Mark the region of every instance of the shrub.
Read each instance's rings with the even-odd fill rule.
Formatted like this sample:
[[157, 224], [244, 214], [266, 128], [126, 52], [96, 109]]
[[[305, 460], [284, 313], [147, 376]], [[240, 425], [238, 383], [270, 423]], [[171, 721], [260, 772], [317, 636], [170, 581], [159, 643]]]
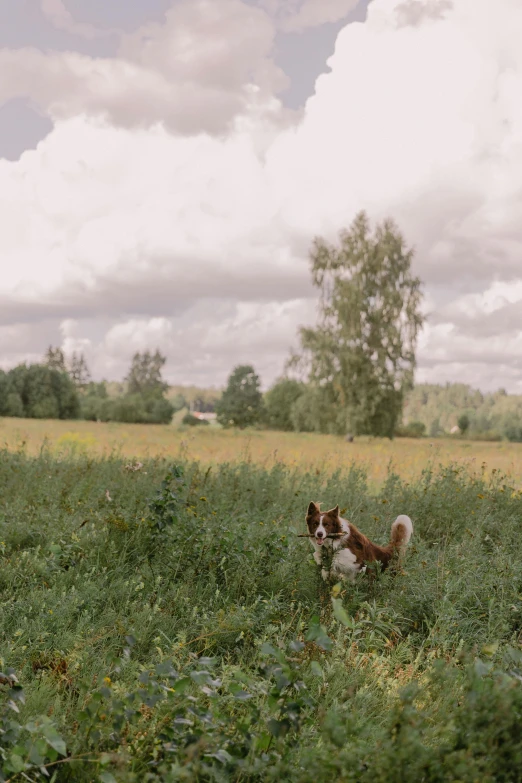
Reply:
[[508, 424], [505, 429], [505, 435], [507, 439], [511, 442], [522, 442], [522, 425], [516, 424]]
[[419, 438], [425, 436], [426, 432], [426, 428], [425, 424], [419, 421], [412, 421], [405, 425], [398, 426], [395, 432], [395, 437], [402, 437]]
[[183, 416], [182, 421], [181, 419], [181, 424], [189, 426], [194, 426], [207, 425], [210, 423], [206, 420], [200, 419], [189, 412]]
[[9, 416], [21, 416], [29, 418], [48, 418], [71, 419], [77, 418], [80, 412], [80, 404], [78, 394], [74, 385], [69, 377], [65, 372], [42, 365], [28, 365], [23, 364], [14, 368], [5, 375], [0, 384], [0, 413]]
[[295, 428], [291, 416], [293, 407], [305, 390], [305, 385], [295, 380], [285, 378], [278, 381], [265, 395], [265, 422], [268, 427], [275, 430], [286, 431], [291, 431]]
[[[381, 488], [370, 486], [360, 466], [333, 473], [322, 470], [299, 471], [279, 463], [270, 468], [250, 463], [168, 465], [162, 458], [141, 462], [86, 456], [56, 458], [44, 450], [34, 459], [21, 451], [0, 453], [0, 778], [61, 783], [173, 783], [177, 781], [226, 782], [351, 783], [519, 783], [522, 769], [522, 708], [520, 496], [505, 476], [468, 473], [459, 465], [427, 469], [419, 479], [405, 482], [391, 472]], [[298, 538], [309, 498], [321, 498], [328, 508], [341, 498], [350, 518], [378, 544], [388, 540], [391, 519], [406, 510], [414, 520], [414, 536], [402, 568], [344, 585], [323, 585], [308, 541]]]
[[466, 414], [462, 414], [458, 419], [457, 424], [461, 433], [461, 434], [465, 435], [468, 430], [470, 426], [470, 417]]

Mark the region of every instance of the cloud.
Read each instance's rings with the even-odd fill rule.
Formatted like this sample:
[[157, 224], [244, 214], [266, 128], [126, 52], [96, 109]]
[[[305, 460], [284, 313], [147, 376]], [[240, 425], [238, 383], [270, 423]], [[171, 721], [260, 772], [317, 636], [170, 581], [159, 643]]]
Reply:
[[[489, 0], [453, 0], [452, 4], [421, 0], [372, 0], [366, 23], [347, 25], [339, 34], [328, 74], [321, 76], [300, 120], [283, 129], [272, 117], [276, 78], [264, 69], [272, 30], [265, 15], [239, 9], [239, 1], [226, 5], [233, 19], [258, 19], [263, 43], [250, 56], [239, 41], [230, 61], [219, 39], [206, 53], [203, 42], [212, 36], [195, 3], [183, 12], [198, 45], [185, 51], [178, 45], [174, 61], [169, 44], [185, 27], [171, 20], [127, 39], [118, 58], [107, 63], [71, 57], [66, 78], [52, 53], [27, 66], [27, 88], [40, 68], [47, 76], [37, 86], [45, 93], [49, 73], [56, 79], [49, 101], [58, 101], [58, 86], [65, 77], [63, 114], [57, 111], [54, 132], [16, 163], [0, 162], [0, 249], [9, 262], [0, 282], [0, 318], [7, 328], [46, 323], [59, 334], [59, 323], [72, 318], [78, 322], [69, 338], [91, 340], [91, 355], [99, 373], [124, 373], [131, 348], [157, 340], [169, 357], [169, 378], [221, 382], [236, 361], [251, 360], [269, 383], [281, 370], [298, 325], [314, 321], [315, 311], [306, 252], [315, 233], [331, 239], [363, 208], [376, 220], [391, 214], [416, 250], [415, 270], [426, 283], [430, 317], [419, 348], [419, 378], [441, 382], [459, 377], [489, 389], [492, 385], [522, 390], [520, 301], [522, 297], [522, 102], [522, 8], [517, 0], [498, 0], [492, 15]], [[253, 97], [226, 106], [218, 122], [196, 112], [186, 85], [201, 82], [201, 95], [236, 95], [254, 74], [263, 97], [258, 111]], [[69, 80], [71, 69], [79, 72], [77, 103]], [[31, 349], [21, 336], [17, 356]], [[138, 84], [144, 73], [152, 80], [150, 89]], [[108, 107], [101, 120], [98, 109], [105, 99]], [[155, 92], [156, 78], [169, 89]], [[0, 74], [9, 62], [2, 53]], [[149, 33], [157, 46], [147, 46]]]
[[429, 3], [424, 0], [406, 0], [400, 4], [395, 9], [398, 26], [416, 26], [420, 25], [427, 20], [440, 20], [444, 18], [446, 12], [453, 8], [453, 0], [431, 0]]
[[[289, 302], [261, 304], [249, 302], [213, 301], [210, 307], [197, 304], [181, 318], [131, 319], [115, 325], [108, 331], [101, 346], [101, 355], [108, 358], [112, 369], [121, 377], [130, 364], [130, 359], [134, 351], [141, 351], [159, 346], [169, 359], [167, 370], [169, 377], [176, 382], [195, 382], [205, 385], [223, 385], [232, 367], [242, 363], [254, 363], [265, 385], [274, 378], [274, 355], [280, 351], [282, 335], [288, 342], [293, 339], [298, 325], [307, 315], [310, 305], [307, 300], [294, 300]], [[276, 375], [283, 367], [276, 367]]]
[[66, 7], [63, 0], [40, 0], [40, 6], [44, 15], [57, 29], [88, 39], [94, 39], [110, 35], [115, 31], [109, 30], [101, 30], [89, 24], [77, 22]]
[[[163, 24], [152, 23], [122, 37], [118, 57], [91, 57], [73, 52], [46, 52], [33, 48], [0, 50], [0, 73], [9, 74], [9, 78], [0, 79], [0, 104], [20, 95], [28, 96], [56, 121], [84, 115], [102, 118], [111, 124], [126, 127], [148, 127], [161, 124], [173, 132], [184, 134], [210, 133], [223, 135], [239, 117], [263, 115], [284, 123], [287, 114], [273, 95], [287, 86], [286, 76], [271, 60], [275, 31], [272, 21], [264, 11], [237, 0], [220, 0], [219, 4], [206, 0], [183, 0], [170, 9]], [[63, 4], [54, 0], [47, 0], [55, 19], [65, 20]]]

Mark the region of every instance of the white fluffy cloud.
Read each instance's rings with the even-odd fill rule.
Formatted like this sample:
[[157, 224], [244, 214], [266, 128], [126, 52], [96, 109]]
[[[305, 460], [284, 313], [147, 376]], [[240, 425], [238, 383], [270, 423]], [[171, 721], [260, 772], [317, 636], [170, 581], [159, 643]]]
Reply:
[[[240, 0], [180, 0], [169, 11], [163, 24], [152, 23], [122, 37], [118, 58], [91, 57], [71, 51], [47, 52], [33, 48], [0, 51], [0, 104], [19, 95], [29, 96], [33, 102], [57, 121], [86, 114], [103, 118], [112, 124], [124, 127], [149, 127], [161, 123], [171, 131], [184, 134], [204, 132], [219, 134], [226, 132], [240, 116], [261, 113], [281, 122], [286, 115], [272, 95], [287, 86], [286, 77], [271, 58], [275, 32], [272, 20], [262, 9], [247, 5]], [[70, 15], [58, 0], [45, 0], [55, 20], [68, 20]]]
[[[121, 375], [133, 350], [158, 344], [168, 353], [170, 379], [219, 384], [236, 361], [252, 360], [268, 382], [280, 372], [299, 323], [314, 321], [315, 311], [306, 251], [316, 232], [332, 238], [364, 207], [375, 220], [391, 214], [417, 249], [416, 271], [426, 282], [429, 321], [419, 349], [419, 378], [427, 381], [470, 380], [485, 388], [504, 386], [522, 392], [522, 142], [522, 8], [518, 0], [497, 0], [493, 13], [489, 0], [373, 0], [366, 23], [349, 25], [339, 34], [329, 73], [321, 76], [301, 120], [285, 130], [273, 122], [281, 108], [271, 95], [278, 83], [269, 61], [271, 34], [259, 15], [259, 39], [252, 53], [239, 42], [231, 60], [220, 35], [208, 51], [203, 44], [213, 33], [191, 2], [186, 29], [170, 20], [126, 39], [119, 59], [101, 62], [70, 55], [39, 54], [38, 64], [25, 67], [19, 52], [0, 52], [1, 71], [16, 60], [24, 75], [23, 90], [31, 86], [37, 69], [54, 78], [53, 101], [60, 101], [57, 87], [64, 79], [67, 113], [55, 112], [56, 128], [34, 152], [26, 152], [18, 163], [0, 162], [0, 249], [8, 264], [0, 282], [0, 320], [7, 329], [22, 329], [8, 356], [29, 353], [26, 323], [47, 324], [49, 336], [67, 318], [77, 322], [64, 339], [84, 340], [98, 374]], [[243, 97], [203, 131], [184, 137], [172, 132], [172, 121], [205, 100], [206, 93]], [[135, 82], [137, 73], [164, 79], [165, 105], [153, 87]], [[228, 7], [240, 27], [254, 10], [231, 0]], [[77, 100], [69, 82], [71, 69], [79, 68]], [[257, 22], [252, 22], [246, 39], [253, 49]], [[133, 122], [120, 121], [125, 114], [131, 93]], [[110, 93], [110, 107], [101, 120], [99, 106]], [[202, 85], [193, 98], [183, 91], [187, 84]], [[0, 95], [19, 88], [0, 82]], [[227, 133], [209, 135], [226, 126]]]

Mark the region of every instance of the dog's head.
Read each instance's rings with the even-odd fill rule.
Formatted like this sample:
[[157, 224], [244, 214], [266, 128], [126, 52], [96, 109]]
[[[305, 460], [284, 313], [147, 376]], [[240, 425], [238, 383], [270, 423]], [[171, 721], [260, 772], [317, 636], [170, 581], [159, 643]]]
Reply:
[[341, 532], [341, 524], [339, 514], [339, 505], [327, 512], [322, 512], [316, 503], [311, 502], [307, 510], [306, 521], [310, 535], [314, 536], [314, 540], [317, 545], [322, 546], [326, 541], [328, 535], [339, 533]]

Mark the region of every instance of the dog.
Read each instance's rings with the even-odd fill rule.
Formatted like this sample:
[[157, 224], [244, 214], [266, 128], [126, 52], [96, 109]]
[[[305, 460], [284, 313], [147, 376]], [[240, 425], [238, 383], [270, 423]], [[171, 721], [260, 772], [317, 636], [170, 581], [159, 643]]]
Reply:
[[[386, 569], [395, 555], [403, 555], [413, 532], [413, 523], [407, 515], [399, 515], [391, 527], [390, 543], [384, 547], [376, 545], [360, 532], [354, 524], [340, 517], [339, 506], [326, 512], [321, 512], [319, 505], [311, 501], [307, 511], [306, 520], [316, 563], [322, 567], [322, 577], [327, 582], [331, 577], [354, 582], [358, 574], [366, 571], [366, 563], [380, 562], [383, 570]], [[329, 569], [324, 567], [323, 553], [331, 563]]]

